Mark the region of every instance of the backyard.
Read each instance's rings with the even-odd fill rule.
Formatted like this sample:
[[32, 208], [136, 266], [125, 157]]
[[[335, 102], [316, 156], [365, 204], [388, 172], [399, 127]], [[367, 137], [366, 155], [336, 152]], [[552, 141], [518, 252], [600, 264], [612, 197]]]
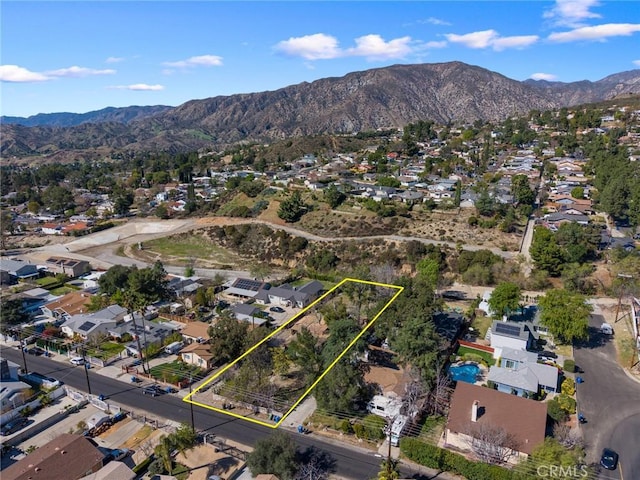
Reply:
[[492, 354], [489, 352], [463, 346], [459, 346], [456, 355], [467, 359], [471, 356], [475, 356], [479, 357], [489, 366], [494, 365], [495, 361]]
[[181, 361], [174, 361], [172, 362], [166, 363], [155, 366], [150, 369], [150, 375], [155, 379], [168, 383], [177, 384], [182, 381], [188, 379], [190, 376], [197, 377], [203, 373], [201, 369], [196, 366], [187, 364]]

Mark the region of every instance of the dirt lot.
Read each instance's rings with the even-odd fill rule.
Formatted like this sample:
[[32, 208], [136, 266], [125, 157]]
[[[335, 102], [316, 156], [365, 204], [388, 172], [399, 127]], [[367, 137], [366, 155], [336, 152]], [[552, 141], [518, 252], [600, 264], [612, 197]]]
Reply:
[[186, 456], [180, 453], [176, 458], [177, 462], [181, 463], [192, 469], [188, 478], [190, 480], [206, 480], [211, 475], [217, 475], [223, 478], [230, 478], [235, 474], [237, 470], [243, 466], [243, 462], [223, 452], [216, 452], [213, 445], [200, 445], [188, 451]]

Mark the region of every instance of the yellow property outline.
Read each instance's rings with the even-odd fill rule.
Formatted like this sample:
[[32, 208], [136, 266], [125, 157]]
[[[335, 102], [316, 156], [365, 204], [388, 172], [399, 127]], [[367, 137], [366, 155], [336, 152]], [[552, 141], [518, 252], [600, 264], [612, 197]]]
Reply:
[[[296, 314], [270, 334], [248, 350], [235, 360], [227, 365], [192, 392], [184, 397], [182, 401], [195, 405], [234, 417], [245, 420], [264, 426], [272, 428], [278, 428], [286, 418], [309, 394], [336, 364], [382, 314], [396, 299], [403, 291], [404, 287], [395, 285], [350, 278], [345, 278], [332, 288], [309, 305]], [[322, 373], [297, 401], [293, 405], [287, 412], [282, 415], [278, 422], [274, 424], [234, 413], [192, 400], [191, 397], [257, 348], [282, 330], [292, 322], [298, 320], [308, 310], [312, 308], [347, 282], [354, 282], [398, 290], [385, 305], [364, 327], [360, 332], [326, 369]]]

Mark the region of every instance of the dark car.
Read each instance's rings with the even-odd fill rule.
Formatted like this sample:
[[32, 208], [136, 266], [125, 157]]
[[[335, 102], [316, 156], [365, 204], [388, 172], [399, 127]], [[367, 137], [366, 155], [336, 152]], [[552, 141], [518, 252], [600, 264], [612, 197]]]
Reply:
[[279, 313], [284, 313], [285, 311], [284, 309], [280, 307], [275, 306], [268, 309], [272, 312]]
[[549, 359], [554, 360], [558, 358], [557, 354], [551, 351], [545, 351], [547, 350], [538, 353], [538, 358], [541, 359]]
[[36, 346], [37, 347], [32, 347], [25, 350], [27, 354], [39, 356], [44, 354], [45, 352], [45, 350], [41, 348]]
[[610, 470], [614, 470], [616, 469], [619, 457], [617, 453], [610, 449], [607, 448], [603, 449], [600, 461], [600, 465], [604, 468]]
[[9, 435], [16, 432], [21, 429], [29, 423], [29, 419], [24, 417], [20, 417], [9, 421], [3, 424], [0, 430], [0, 433], [4, 436]]
[[143, 387], [142, 393], [145, 395], [150, 395], [154, 397], [160, 395], [165, 392], [164, 391], [160, 386], [156, 385], [151, 385], [144, 388]]

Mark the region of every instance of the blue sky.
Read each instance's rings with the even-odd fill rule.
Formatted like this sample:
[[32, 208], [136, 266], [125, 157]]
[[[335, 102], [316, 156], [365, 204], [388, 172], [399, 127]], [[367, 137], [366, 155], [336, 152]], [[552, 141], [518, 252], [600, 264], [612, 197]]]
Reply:
[[460, 61], [486, 68], [518, 80], [533, 78], [563, 81], [597, 80], [613, 73], [640, 68], [640, 4], [635, 1], [567, 0], [545, 1], [365, 1], [283, 2], [261, 1], [84, 1], [72, 2], [50, 1], [38, 2], [3, 0], [0, 6], [1, 23], [0, 78], [2, 114], [20, 116], [56, 112], [85, 112], [110, 106], [149, 105], [178, 105], [192, 99], [279, 89], [286, 86], [388, 65]]

